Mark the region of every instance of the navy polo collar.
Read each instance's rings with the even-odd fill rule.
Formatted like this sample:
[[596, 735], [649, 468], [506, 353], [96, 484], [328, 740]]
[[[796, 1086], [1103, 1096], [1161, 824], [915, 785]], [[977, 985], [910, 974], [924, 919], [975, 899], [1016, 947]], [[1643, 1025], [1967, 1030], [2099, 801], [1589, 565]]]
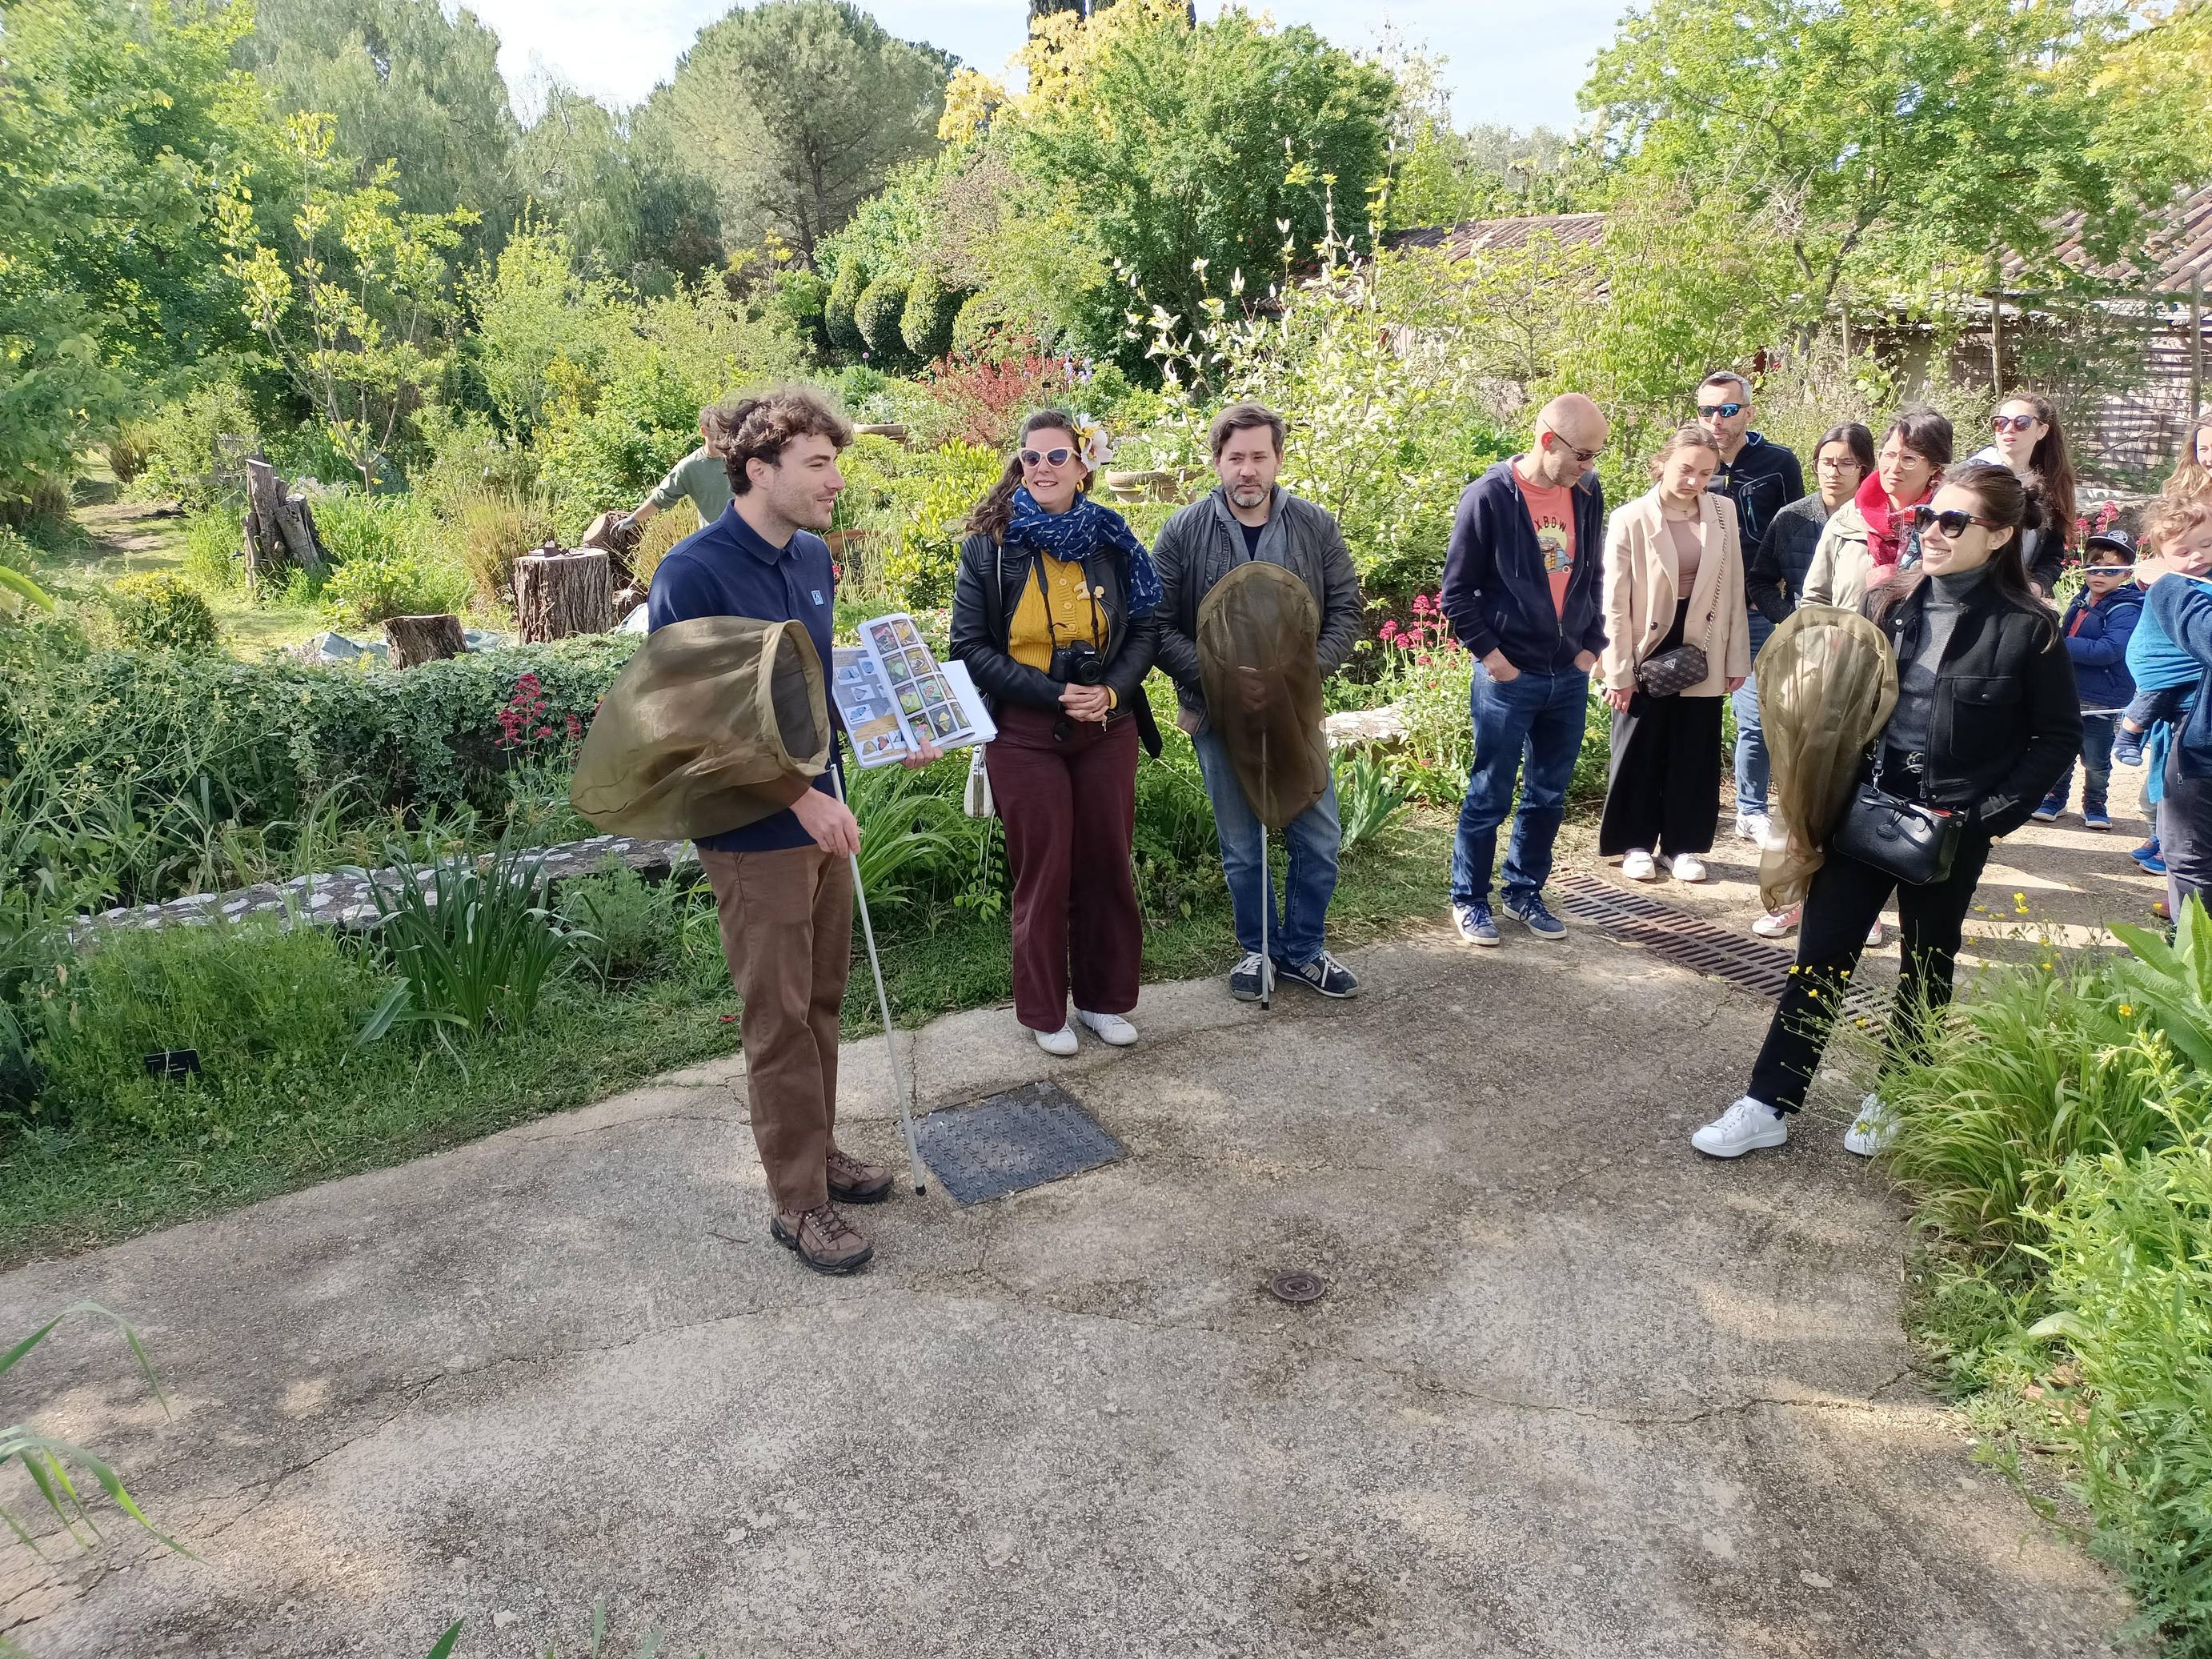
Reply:
[[792, 542], [780, 549], [769, 544], [739, 514], [734, 501], [724, 509], [719, 527], [740, 547], [763, 562], [772, 566], [780, 562], [792, 551], [799, 532], [794, 532]]

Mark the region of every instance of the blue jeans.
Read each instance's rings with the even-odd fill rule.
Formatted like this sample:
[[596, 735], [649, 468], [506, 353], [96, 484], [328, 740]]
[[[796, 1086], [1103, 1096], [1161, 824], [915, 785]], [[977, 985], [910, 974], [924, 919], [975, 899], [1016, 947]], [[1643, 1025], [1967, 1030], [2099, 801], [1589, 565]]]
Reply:
[[1288, 864], [1279, 912], [1270, 872], [1261, 861], [1263, 825], [1251, 811], [1225, 744], [1211, 729], [1193, 738], [1213, 810], [1224, 872], [1230, 892], [1237, 943], [1247, 953], [1261, 951], [1264, 915], [1267, 952], [1277, 963], [1303, 968], [1323, 950], [1326, 914], [1338, 877], [1340, 829], [1333, 775], [1322, 798], [1278, 833], [1287, 846]]
[[[2106, 808], [2117, 716], [2112, 714], [2083, 714], [2081, 756], [2085, 775], [2083, 795], [2084, 811], [2102, 811]], [[2063, 807], [2070, 795], [2073, 769], [2071, 762], [2046, 794], [2046, 803]]]
[[[1731, 697], [1737, 728], [1734, 762], [1737, 810], [1740, 816], [1767, 812], [1771, 779], [1771, 763], [1760, 722], [1756, 671]], [[1771, 634], [1775, 626], [1753, 607], [1749, 613], [1750, 644], [1753, 663]]]
[[1498, 830], [1511, 807], [1516, 777], [1522, 783], [1522, 796], [1503, 873], [1503, 895], [1509, 902], [1539, 894], [1552, 871], [1553, 852], [1585, 726], [1589, 677], [1578, 670], [1553, 673], [1524, 672], [1510, 682], [1497, 682], [1477, 663], [1469, 695], [1475, 754], [1459, 822], [1450, 873], [1454, 903], [1488, 902]]

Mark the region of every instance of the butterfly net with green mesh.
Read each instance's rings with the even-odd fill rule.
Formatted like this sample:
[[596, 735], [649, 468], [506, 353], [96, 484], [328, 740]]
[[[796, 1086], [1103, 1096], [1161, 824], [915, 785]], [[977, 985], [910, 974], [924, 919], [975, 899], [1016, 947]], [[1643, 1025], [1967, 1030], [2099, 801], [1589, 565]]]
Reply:
[[1316, 653], [1320, 613], [1308, 584], [1282, 566], [1255, 561], [1237, 566], [1212, 587], [1199, 607], [1197, 647], [1209, 721], [1224, 743], [1254, 814], [1271, 829], [1280, 830], [1322, 797], [1329, 782], [1329, 756], [1322, 727], [1322, 695]]

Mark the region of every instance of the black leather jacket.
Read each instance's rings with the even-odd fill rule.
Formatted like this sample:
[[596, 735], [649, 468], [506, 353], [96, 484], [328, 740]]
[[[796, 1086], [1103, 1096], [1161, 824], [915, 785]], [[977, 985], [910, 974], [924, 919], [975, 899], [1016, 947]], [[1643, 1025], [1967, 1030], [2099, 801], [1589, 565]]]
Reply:
[[[1066, 682], [1015, 660], [1007, 652], [1012, 616], [1036, 562], [1031, 550], [1022, 546], [1004, 546], [988, 535], [975, 532], [963, 542], [951, 615], [950, 654], [965, 664], [978, 689], [994, 705], [1008, 702], [1048, 711], [1057, 709]], [[1127, 583], [1124, 556], [1109, 548], [1085, 558], [1084, 568], [1104, 624], [1105, 684], [1115, 694], [1116, 717], [1135, 717], [1147, 752], [1158, 755], [1159, 736], [1142, 684], [1156, 658], [1157, 623], [1151, 615], [1132, 620], [1127, 614]]]
[[[2023, 609], [1985, 581], [1969, 591], [1938, 669], [1925, 775], [1928, 799], [1940, 806], [1972, 809], [1973, 830], [1998, 837], [2021, 827], [2080, 750], [2081, 720], [2071, 657], [2059, 635], [2056, 616], [2040, 605]], [[1888, 637], [1900, 660], [1909, 656], [1922, 616], [1924, 583], [1883, 613], [1876, 609], [1884, 590], [1870, 592], [1863, 608]]]

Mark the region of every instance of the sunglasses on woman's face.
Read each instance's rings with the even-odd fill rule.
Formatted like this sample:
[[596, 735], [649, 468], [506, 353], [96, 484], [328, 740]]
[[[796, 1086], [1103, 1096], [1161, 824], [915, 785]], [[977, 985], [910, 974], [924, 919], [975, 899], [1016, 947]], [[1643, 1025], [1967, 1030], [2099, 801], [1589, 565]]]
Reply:
[[1957, 538], [1971, 525], [1980, 525], [1986, 528], [1994, 527], [1989, 520], [1959, 509], [1938, 511], [1924, 504], [1913, 508], [1912, 520], [1917, 529], [1923, 533], [1931, 528], [1939, 528], [1947, 538]]
[[1992, 418], [1992, 431], [2001, 434], [2008, 431], [2024, 433], [2031, 429], [2037, 422], [2037, 417], [2032, 414], [2009, 416], [2000, 413]]
[[1042, 452], [1029, 447], [1018, 451], [1018, 459], [1024, 468], [1031, 468], [1048, 464], [1055, 467], [1065, 465], [1073, 457], [1074, 452], [1065, 446]]
[[1697, 411], [1701, 419], [1709, 421], [1717, 417], [1724, 418], [1732, 418], [1740, 413], [1745, 405], [1739, 400], [1712, 405], [1698, 405]]

